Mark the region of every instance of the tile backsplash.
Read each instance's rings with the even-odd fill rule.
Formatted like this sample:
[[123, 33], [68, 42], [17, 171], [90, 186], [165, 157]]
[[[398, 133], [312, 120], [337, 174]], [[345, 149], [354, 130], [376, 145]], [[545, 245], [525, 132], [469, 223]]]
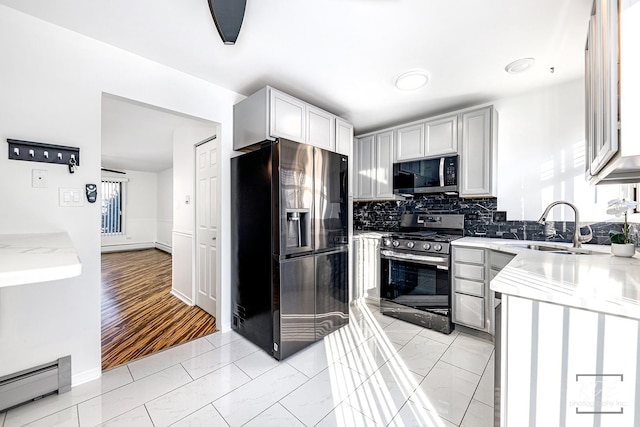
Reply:
[[[494, 221], [494, 214], [497, 210], [497, 198], [480, 198], [466, 199], [456, 196], [444, 195], [426, 195], [418, 196], [412, 199], [380, 201], [354, 201], [354, 230], [371, 230], [387, 232], [398, 230], [401, 214], [406, 213], [454, 214], [465, 214], [465, 236], [518, 239], [523, 240], [571, 242], [575, 225], [575, 222], [548, 221], [543, 226], [535, 221], [509, 221]], [[622, 230], [622, 223], [616, 222], [599, 222], [590, 224], [593, 234], [592, 244], [610, 244], [608, 234], [610, 230]], [[632, 240], [639, 246], [640, 234], [640, 224], [630, 224], [629, 231]], [[587, 229], [583, 228], [582, 233], [586, 235]]]

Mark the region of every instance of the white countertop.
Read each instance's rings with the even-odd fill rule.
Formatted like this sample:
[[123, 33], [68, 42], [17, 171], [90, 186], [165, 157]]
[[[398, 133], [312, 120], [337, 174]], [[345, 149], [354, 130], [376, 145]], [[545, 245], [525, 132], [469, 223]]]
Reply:
[[594, 255], [570, 255], [526, 249], [517, 245], [535, 244], [563, 248], [570, 248], [572, 244], [466, 237], [454, 241], [452, 245], [492, 249], [517, 255], [491, 282], [490, 287], [494, 291], [529, 299], [579, 308], [636, 319], [640, 319], [640, 254], [636, 253], [632, 258], [617, 257], [610, 255], [610, 245], [583, 245], [583, 249], [603, 253]]
[[56, 280], [77, 276], [81, 274], [81, 264], [71, 241], [67, 233], [35, 233], [33, 234], [0, 234], [0, 287]]

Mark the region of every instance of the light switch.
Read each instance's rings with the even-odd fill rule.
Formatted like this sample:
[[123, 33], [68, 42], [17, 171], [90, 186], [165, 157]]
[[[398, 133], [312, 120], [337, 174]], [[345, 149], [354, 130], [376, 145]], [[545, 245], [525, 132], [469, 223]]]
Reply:
[[47, 188], [48, 182], [47, 177], [48, 179], [48, 175], [47, 170], [33, 169], [32, 172], [32, 187], [37, 188]]
[[83, 190], [75, 188], [59, 188], [59, 206], [64, 207], [80, 207], [84, 206]]

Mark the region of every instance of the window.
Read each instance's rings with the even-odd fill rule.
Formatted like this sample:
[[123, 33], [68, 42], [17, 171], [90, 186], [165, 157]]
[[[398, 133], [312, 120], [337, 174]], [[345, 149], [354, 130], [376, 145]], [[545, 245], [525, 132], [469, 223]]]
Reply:
[[117, 179], [106, 178], [101, 181], [101, 204], [102, 208], [101, 221], [101, 231], [102, 235], [113, 235], [124, 234], [124, 186], [125, 182]]

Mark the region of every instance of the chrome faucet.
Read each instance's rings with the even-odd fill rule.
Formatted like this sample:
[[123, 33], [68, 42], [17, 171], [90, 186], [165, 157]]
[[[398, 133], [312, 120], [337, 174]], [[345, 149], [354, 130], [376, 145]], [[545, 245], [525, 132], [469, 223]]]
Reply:
[[583, 243], [589, 242], [592, 238], [592, 228], [588, 225], [586, 226], [589, 231], [587, 235], [580, 235], [580, 229], [579, 214], [578, 210], [576, 206], [568, 202], [564, 201], [556, 201], [549, 204], [537, 222], [541, 224], [545, 224], [546, 218], [551, 208], [559, 204], [563, 204], [567, 205], [573, 209], [575, 216], [575, 227], [573, 235], [573, 248], [580, 248]]

